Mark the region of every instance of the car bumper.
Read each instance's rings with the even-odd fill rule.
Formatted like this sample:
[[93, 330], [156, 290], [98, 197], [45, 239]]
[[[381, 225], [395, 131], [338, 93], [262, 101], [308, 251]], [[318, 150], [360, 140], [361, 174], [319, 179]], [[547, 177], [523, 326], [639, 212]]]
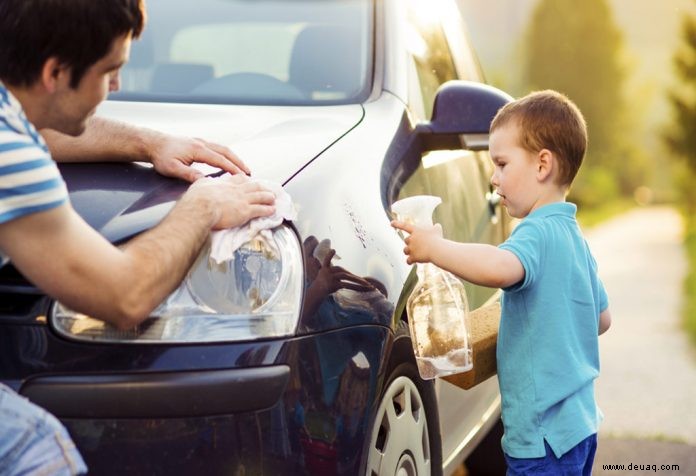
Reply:
[[191, 372], [155, 372], [151, 373], [83, 376], [59, 376], [39, 377], [30, 380], [22, 386], [21, 393], [40, 406], [51, 409], [53, 414], [62, 418], [156, 418], [208, 416], [239, 412], [256, 411], [268, 408], [276, 404], [285, 389], [291, 370], [286, 364], [252, 369], [221, 369]]
[[[169, 370], [141, 368], [130, 371], [38, 374], [25, 379], [20, 392], [59, 417], [66, 426], [93, 474], [274, 474], [355, 474], [359, 472], [365, 444], [369, 439], [370, 421], [375, 399], [379, 398], [379, 388], [389, 347], [390, 330], [381, 326], [359, 326], [275, 342], [273, 346], [279, 350], [268, 364], [231, 368], [229, 364], [249, 359], [255, 349], [246, 344], [245, 351], [238, 355], [233, 344], [216, 346], [220, 368]], [[192, 348], [162, 348], [169, 361], [178, 351], [190, 359]], [[260, 343], [256, 350], [268, 348], [268, 343]], [[222, 355], [236, 355], [228, 360]]]

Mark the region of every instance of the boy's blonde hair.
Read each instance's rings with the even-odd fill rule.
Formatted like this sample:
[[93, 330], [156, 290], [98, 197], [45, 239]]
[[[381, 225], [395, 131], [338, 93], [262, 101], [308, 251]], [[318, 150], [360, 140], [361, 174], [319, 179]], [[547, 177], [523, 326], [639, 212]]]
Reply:
[[499, 110], [490, 127], [491, 132], [514, 121], [518, 125], [520, 145], [525, 149], [535, 153], [547, 148], [557, 156], [559, 167], [558, 184], [570, 186], [580, 167], [587, 147], [587, 129], [585, 120], [577, 106], [563, 94], [552, 90], [546, 90], [531, 93], [519, 99], [509, 103]]

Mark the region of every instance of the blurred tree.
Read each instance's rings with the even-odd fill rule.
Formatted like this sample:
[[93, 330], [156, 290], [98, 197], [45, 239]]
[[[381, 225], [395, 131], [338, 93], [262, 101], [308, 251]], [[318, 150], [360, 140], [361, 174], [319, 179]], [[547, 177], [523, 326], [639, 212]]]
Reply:
[[524, 75], [528, 87], [533, 90], [550, 88], [564, 93], [576, 103], [583, 113], [588, 124], [589, 144], [585, 161], [571, 192], [573, 200], [588, 206], [600, 205], [620, 194], [628, 195], [644, 181], [647, 168], [645, 156], [632, 144], [626, 131], [631, 129], [624, 93], [627, 71], [623, 61], [623, 38], [613, 19], [611, 11], [605, 0], [586, 0], [580, 3], [573, 0], [540, 0], [534, 11], [525, 35], [526, 60], [524, 67]]
[[677, 176], [681, 177], [681, 188], [686, 199], [685, 203], [691, 213], [696, 213], [696, 191], [693, 186], [693, 179], [696, 175], [696, 16], [685, 15], [682, 24], [682, 44], [674, 57], [674, 63], [677, 75], [682, 82], [682, 87], [674, 89], [668, 93], [669, 99], [674, 113], [672, 125], [664, 135], [668, 147], [684, 162], [680, 165], [684, 170]]
[[693, 185], [696, 178], [696, 15], [685, 14], [682, 23], [682, 43], [674, 56], [674, 64], [680, 85], [667, 93], [673, 110], [673, 123], [664, 135], [665, 142], [675, 155], [677, 168], [677, 185], [683, 198], [680, 202], [685, 212], [686, 231], [684, 243], [689, 267], [684, 284], [684, 297], [683, 310], [685, 327], [696, 344], [696, 189]]

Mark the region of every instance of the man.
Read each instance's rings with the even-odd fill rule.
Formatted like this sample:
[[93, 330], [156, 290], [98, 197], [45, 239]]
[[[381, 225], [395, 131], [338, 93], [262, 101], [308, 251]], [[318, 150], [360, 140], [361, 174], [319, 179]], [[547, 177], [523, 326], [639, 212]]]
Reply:
[[[273, 214], [275, 195], [239, 174], [226, 181], [203, 178], [188, 166], [195, 161], [207, 162], [232, 172], [247, 171], [245, 165], [225, 148], [198, 140], [173, 138], [162, 134], [92, 117], [99, 103], [119, 86], [119, 70], [128, 59], [131, 40], [141, 33], [145, 19], [143, 0], [0, 0], [0, 254], [45, 292], [74, 309], [125, 329], [140, 323], [180, 283], [211, 230], [237, 226], [255, 217]], [[161, 224], [118, 249], [86, 224], [70, 205], [64, 182], [48, 150], [61, 160], [148, 160], [163, 174], [195, 181]], [[10, 389], [0, 386], [0, 474], [76, 474], [87, 470], [65, 430], [55, 418], [13, 393]], [[38, 131], [44, 132], [49, 148]]]

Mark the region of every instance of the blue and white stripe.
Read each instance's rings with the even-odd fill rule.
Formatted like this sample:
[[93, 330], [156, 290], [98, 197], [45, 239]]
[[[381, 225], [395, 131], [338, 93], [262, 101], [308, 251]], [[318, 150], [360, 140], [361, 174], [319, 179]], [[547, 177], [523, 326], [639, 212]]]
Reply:
[[23, 112], [20, 104], [0, 82], [0, 224], [29, 214], [50, 209], [67, 202], [67, 192], [65, 184], [55, 163], [51, 158], [43, 138], [29, 122]]

